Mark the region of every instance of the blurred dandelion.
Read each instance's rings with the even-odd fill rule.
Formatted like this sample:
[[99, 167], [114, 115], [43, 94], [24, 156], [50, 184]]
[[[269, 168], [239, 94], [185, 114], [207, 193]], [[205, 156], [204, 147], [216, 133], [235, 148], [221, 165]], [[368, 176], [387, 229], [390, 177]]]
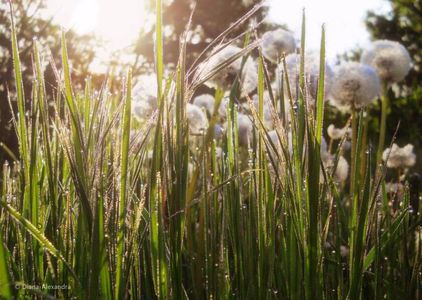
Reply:
[[209, 94], [201, 94], [203, 95], [196, 96], [193, 101], [193, 104], [199, 107], [204, 108], [205, 108], [207, 112], [210, 116], [213, 114], [214, 104], [215, 100], [213, 96]]
[[289, 54], [294, 52], [296, 48], [296, 43], [293, 34], [286, 30], [280, 28], [272, 31], [268, 31], [262, 35], [261, 42], [262, 55], [267, 59], [273, 63], [278, 63], [279, 59], [281, 58], [283, 54]]
[[370, 66], [354, 62], [350, 62], [342, 64], [335, 69], [332, 87], [330, 93], [330, 102], [340, 110], [347, 110], [351, 108], [355, 108], [357, 109], [365, 107], [374, 101], [380, 92], [380, 81], [374, 69]]
[[[213, 88], [222, 88], [229, 91], [237, 76], [239, 76], [240, 88], [243, 97], [256, 89], [258, 80], [256, 62], [250, 57], [247, 58], [243, 66], [242, 65], [242, 57], [239, 57], [223, 69], [212, 76], [205, 84]], [[225, 63], [232, 59], [242, 51], [242, 49], [232, 45], [228, 45], [221, 49], [216, 49], [211, 57], [205, 62], [199, 66], [198, 73], [200, 77], [205, 77], [211, 74]]]
[[333, 140], [337, 140], [341, 139], [347, 134], [348, 137], [350, 137], [352, 132], [351, 133], [351, 128], [347, 126], [343, 128], [336, 128], [334, 124], [330, 124], [327, 129], [327, 133], [329, 137]]
[[204, 132], [208, 127], [208, 120], [206, 115], [203, 110], [199, 107], [195, 105], [188, 103], [186, 113], [189, 124], [190, 132], [193, 134], [203, 134]]
[[396, 144], [394, 143], [391, 148], [385, 149], [382, 155], [383, 162], [386, 161], [388, 168], [408, 168], [414, 166], [416, 162], [416, 156], [413, 152], [414, 145], [408, 144], [401, 148]]
[[[320, 60], [318, 55], [310, 51], [305, 57], [305, 82], [306, 96], [309, 104], [313, 107], [315, 103], [317, 92], [320, 70]], [[299, 96], [299, 86], [298, 86], [300, 70], [300, 61], [301, 59], [299, 54], [290, 54], [286, 56], [287, 75], [289, 79], [289, 84], [293, 102], [297, 100]], [[334, 74], [332, 69], [327, 62], [325, 65], [325, 95], [328, 96], [331, 87]], [[281, 82], [280, 76], [283, 74], [284, 70], [283, 64], [279, 64], [276, 73], [276, 82]], [[285, 85], [284, 95], [287, 99], [288, 96], [287, 85]]]
[[328, 153], [323, 153], [322, 155], [322, 159], [324, 166], [329, 173], [333, 172], [333, 180], [338, 183], [341, 183], [347, 180], [349, 171], [349, 165], [347, 161], [343, 156], [339, 156], [338, 159], [336, 168], [334, 172], [333, 171], [336, 162], [336, 158], [335, 156]]
[[370, 65], [375, 69], [381, 80], [387, 83], [392, 83], [402, 81], [408, 73], [411, 67], [411, 59], [408, 52], [404, 46], [397, 42], [386, 40], [379, 40], [372, 43], [371, 47], [364, 51], [361, 58], [361, 62]]

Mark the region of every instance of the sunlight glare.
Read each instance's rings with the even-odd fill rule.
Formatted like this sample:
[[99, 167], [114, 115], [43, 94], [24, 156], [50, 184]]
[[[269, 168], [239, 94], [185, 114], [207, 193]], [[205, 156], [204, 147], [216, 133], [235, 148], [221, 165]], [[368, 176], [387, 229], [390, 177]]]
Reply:
[[79, 0], [75, 1], [69, 0], [60, 1], [60, 5], [55, 1], [49, 0], [49, 6], [51, 11], [61, 25], [68, 29], [72, 29], [81, 34], [89, 34], [94, 33], [100, 38], [107, 42], [110, 51], [119, 50], [129, 46], [136, 38], [140, 30], [144, 29], [148, 26], [151, 26], [151, 16], [147, 13], [146, 0]]

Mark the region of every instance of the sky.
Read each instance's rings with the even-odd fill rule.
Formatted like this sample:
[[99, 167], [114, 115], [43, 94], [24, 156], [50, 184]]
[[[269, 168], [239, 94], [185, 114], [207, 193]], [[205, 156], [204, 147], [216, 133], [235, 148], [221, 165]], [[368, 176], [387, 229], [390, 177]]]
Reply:
[[[323, 23], [326, 27], [327, 43], [327, 57], [332, 59], [337, 55], [358, 46], [364, 46], [369, 43], [369, 35], [366, 30], [363, 22], [367, 10], [374, 10], [385, 13], [389, 11], [389, 3], [383, 0], [268, 0], [270, 5], [269, 20], [278, 23], [287, 25], [299, 39], [301, 23], [302, 9], [305, 8], [307, 19], [307, 50], [318, 50], [320, 41], [321, 27]], [[152, 21], [145, 12], [145, 2], [140, 0], [48, 0], [48, 9], [55, 17], [55, 21], [67, 28], [72, 28], [81, 33], [90, 33], [94, 32], [109, 43], [111, 51], [120, 49], [129, 46], [136, 37], [139, 28]]]
[[291, 1], [283, 0], [270, 0], [271, 9], [269, 15], [269, 19], [277, 23], [286, 24], [289, 29], [293, 31], [298, 39], [301, 31], [301, 21], [303, 8], [305, 8], [306, 16], [306, 40], [309, 50], [315, 50], [319, 49], [321, 34], [321, 26], [325, 23], [326, 33], [326, 39], [327, 57], [334, 58], [337, 54], [341, 54], [357, 46], [365, 47], [369, 42], [369, 34], [366, 29], [364, 22], [367, 10], [373, 10], [379, 13], [387, 13], [391, 10], [387, 1], [379, 0], [295, 0]]

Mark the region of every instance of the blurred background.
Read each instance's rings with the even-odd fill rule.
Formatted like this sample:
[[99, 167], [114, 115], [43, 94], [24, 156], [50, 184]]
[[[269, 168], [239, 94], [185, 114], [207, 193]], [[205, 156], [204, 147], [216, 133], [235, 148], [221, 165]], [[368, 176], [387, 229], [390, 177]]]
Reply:
[[[155, 0], [77, 0], [13, 0], [13, 4], [21, 54], [26, 94], [28, 102], [32, 81], [31, 55], [34, 38], [38, 40], [45, 50], [44, 56], [60, 68], [60, 41], [61, 29], [65, 31], [72, 64], [72, 73], [75, 84], [82, 86], [86, 77], [90, 76], [96, 85], [100, 87], [107, 77], [116, 91], [120, 89], [120, 80], [127, 67], [131, 66], [136, 76], [153, 73], [154, 16]], [[422, 19], [422, 0], [357, 0], [353, 1], [333, 0], [312, 1], [308, 0], [291, 1], [271, 0], [265, 8], [259, 12], [251, 22], [265, 20], [258, 30], [258, 34], [275, 27], [283, 27], [293, 31], [299, 40], [302, 9], [306, 7], [307, 23], [307, 49], [318, 51], [321, 27], [324, 22], [327, 30], [327, 58], [333, 65], [342, 60], [358, 59], [363, 48], [375, 39], [389, 39], [402, 43], [411, 54], [414, 65], [406, 80], [394, 86], [390, 93], [391, 110], [388, 117], [387, 136], [391, 137], [400, 121], [397, 142], [401, 146], [412, 142], [418, 157], [415, 171], [422, 172]], [[250, 0], [198, 0], [196, 4], [187, 46], [188, 64], [192, 62], [212, 40], [260, 1]], [[12, 127], [7, 91], [13, 92], [13, 68], [11, 55], [9, 7], [5, 0], [0, 5], [0, 118], [0, 162], [11, 158], [17, 151], [16, 137]], [[179, 37], [184, 31], [194, 5], [193, 0], [164, 0], [164, 60], [170, 70], [178, 59]], [[49, 65], [45, 71], [48, 95], [53, 99], [55, 92], [55, 75]], [[377, 136], [379, 108], [375, 106], [368, 112], [374, 116], [371, 126], [371, 136]], [[344, 116], [331, 112], [326, 122], [344, 123]], [[234, 32], [234, 37], [247, 28], [243, 27]]]

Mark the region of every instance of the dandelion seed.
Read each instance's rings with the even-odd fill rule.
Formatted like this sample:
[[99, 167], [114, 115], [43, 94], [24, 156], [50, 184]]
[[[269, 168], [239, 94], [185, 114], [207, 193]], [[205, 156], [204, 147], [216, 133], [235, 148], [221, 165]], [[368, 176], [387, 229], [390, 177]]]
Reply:
[[280, 28], [275, 30], [264, 33], [261, 39], [261, 47], [263, 56], [267, 59], [273, 63], [278, 63], [279, 60], [283, 53], [288, 54], [294, 52], [296, 48], [296, 44], [295, 39], [292, 33]]
[[207, 117], [201, 108], [195, 105], [188, 103], [187, 106], [186, 114], [189, 124], [190, 132], [193, 134], [200, 134], [205, 131], [208, 127], [208, 121]]
[[333, 81], [330, 93], [330, 99], [332, 104], [341, 110], [347, 110], [353, 107], [358, 109], [366, 106], [373, 102], [380, 93], [380, 81], [374, 69], [370, 66], [354, 62], [349, 62], [340, 65], [335, 69]]
[[415, 165], [416, 161], [416, 156], [413, 152], [414, 145], [408, 144], [401, 148], [396, 144], [394, 143], [391, 148], [385, 149], [382, 156], [383, 161], [387, 161], [387, 168], [409, 168]]
[[369, 49], [366, 49], [363, 53], [361, 59], [362, 63], [368, 64], [374, 68], [378, 74], [381, 80], [390, 83], [398, 82], [404, 79], [410, 70], [411, 66], [411, 59], [409, 54], [405, 47], [400, 43], [388, 40], [379, 40], [374, 42], [373, 42]]

